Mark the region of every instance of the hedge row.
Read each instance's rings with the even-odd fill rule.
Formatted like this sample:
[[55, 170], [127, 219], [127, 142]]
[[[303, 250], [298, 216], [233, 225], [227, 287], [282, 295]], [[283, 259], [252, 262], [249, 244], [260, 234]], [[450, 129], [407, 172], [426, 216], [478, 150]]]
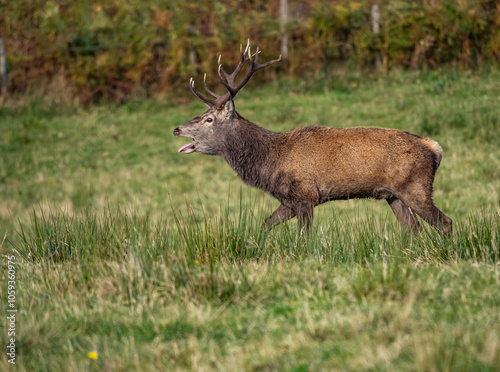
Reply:
[[[249, 38], [264, 51], [263, 59], [274, 57], [279, 53], [282, 33], [278, 0], [205, 0], [197, 1], [175, 0], [79, 0], [22, 0], [10, 1], [0, 0], [0, 37], [6, 38], [9, 90], [13, 93], [25, 93], [35, 88], [57, 95], [76, 97], [85, 103], [101, 100], [122, 100], [133, 95], [147, 95], [158, 91], [173, 92], [191, 76], [206, 71], [215, 72], [215, 63], [220, 53], [226, 63], [235, 63], [237, 56], [236, 49]], [[327, 69], [340, 62], [359, 68], [376, 65], [383, 69], [401, 66], [411, 68], [436, 67], [444, 63], [455, 62], [466, 65], [475, 65], [487, 59], [500, 61], [500, 2], [491, 0], [349, 1], [289, 0], [289, 22], [287, 26], [290, 49], [289, 59], [277, 69], [289, 75], [301, 76]], [[371, 10], [376, 3], [380, 10], [380, 33], [373, 32]], [[270, 79], [270, 72], [260, 74], [260, 79]]]

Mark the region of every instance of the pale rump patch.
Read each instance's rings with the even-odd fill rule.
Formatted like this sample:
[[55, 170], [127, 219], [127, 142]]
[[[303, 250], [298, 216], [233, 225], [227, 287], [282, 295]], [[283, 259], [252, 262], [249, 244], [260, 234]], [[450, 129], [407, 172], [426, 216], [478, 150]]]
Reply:
[[438, 166], [440, 163], [442, 158], [443, 152], [443, 151], [440, 145], [435, 141], [429, 138], [422, 138], [422, 140], [423, 144], [437, 155], [437, 159], [436, 159]]

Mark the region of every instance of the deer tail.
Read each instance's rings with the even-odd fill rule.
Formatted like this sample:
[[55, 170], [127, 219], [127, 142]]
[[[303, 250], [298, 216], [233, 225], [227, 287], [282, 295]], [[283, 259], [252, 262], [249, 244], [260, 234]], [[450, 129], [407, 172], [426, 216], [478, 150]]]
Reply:
[[440, 165], [441, 159], [442, 159], [443, 151], [440, 145], [435, 141], [431, 139], [427, 138], [422, 138], [422, 142], [427, 148], [433, 152], [435, 156], [436, 168]]

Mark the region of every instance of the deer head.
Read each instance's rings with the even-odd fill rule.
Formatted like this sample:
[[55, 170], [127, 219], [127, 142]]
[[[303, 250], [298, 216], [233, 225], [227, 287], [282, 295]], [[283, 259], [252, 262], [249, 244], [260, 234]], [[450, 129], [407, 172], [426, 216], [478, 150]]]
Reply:
[[[240, 50], [241, 56], [240, 61], [234, 71], [230, 74], [225, 71], [222, 66], [220, 56], [218, 62], [218, 74], [221, 82], [227, 90], [227, 93], [223, 95], [218, 95], [209, 89], [206, 82], [206, 73], [204, 77], [204, 86], [206, 91], [213, 99], [207, 97], [199, 93], [195, 88], [194, 80], [191, 77], [189, 85], [191, 92], [208, 106], [208, 110], [203, 114], [176, 128], [173, 133], [176, 136], [193, 138], [193, 142], [182, 146], [177, 152], [189, 153], [196, 152], [209, 155], [220, 155], [221, 152], [219, 139], [222, 137], [223, 133], [231, 128], [231, 125], [235, 125], [234, 120], [241, 118], [235, 110], [233, 99], [239, 91], [249, 80], [255, 71], [268, 66], [281, 60], [281, 56], [277, 59], [264, 63], [259, 63], [259, 47], [254, 54], [251, 54], [249, 39], [245, 51], [240, 44]], [[236, 84], [236, 78], [247, 62], [251, 62], [249, 68], [246, 74], [239, 84]]]

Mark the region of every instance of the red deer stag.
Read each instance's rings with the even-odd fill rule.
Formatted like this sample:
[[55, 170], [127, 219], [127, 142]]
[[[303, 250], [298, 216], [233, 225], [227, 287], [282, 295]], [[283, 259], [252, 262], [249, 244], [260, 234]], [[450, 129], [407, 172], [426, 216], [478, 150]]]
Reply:
[[[407, 228], [419, 231], [420, 225], [415, 213], [439, 231], [452, 233], [452, 220], [434, 205], [432, 197], [434, 176], [442, 158], [442, 150], [437, 142], [401, 130], [370, 127], [336, 128], [317, 126], [298, 128], [282, 133], [275, 133], [256, 125], [240, 116], [235, 109], [233, 99], [239, 91], [249, 80], [255, 71], [280, 61], [282, 57], [265, 63], [259, 63], [259, 49], [252, 55], [248, 44], [244, 52], [240, 46], [241, 60], [231, 75], [223, 69], [219, 59], [218, 75], [227, 92], [224, 96], [217, 95], [207, 87], [205, 74], [204, 85], [207, 92], [213, 99], [205, 97], [195, 89], [193, 79], [190, 80], [190, 91], [210, 108], [205, 113], [178, 127], [172, 132], [176, 136], [193, 138], [192, 142], [181, 147], [178, 151], [188, 154], [193, 152], [222, 156], [246, 184], [263, 190], [278, 199], [281, 204], [264, 222], [264, 226], [270, 229], [276, 225], [297, 216], [300, 229], [304, 226], [309, 230], [313, 215], [313, 207], [331, 200], [362, 198], [386, 199], [400, 223]], [[248, 71], [240, 83], [236, 84], [236, 76], [249, 61]]]

